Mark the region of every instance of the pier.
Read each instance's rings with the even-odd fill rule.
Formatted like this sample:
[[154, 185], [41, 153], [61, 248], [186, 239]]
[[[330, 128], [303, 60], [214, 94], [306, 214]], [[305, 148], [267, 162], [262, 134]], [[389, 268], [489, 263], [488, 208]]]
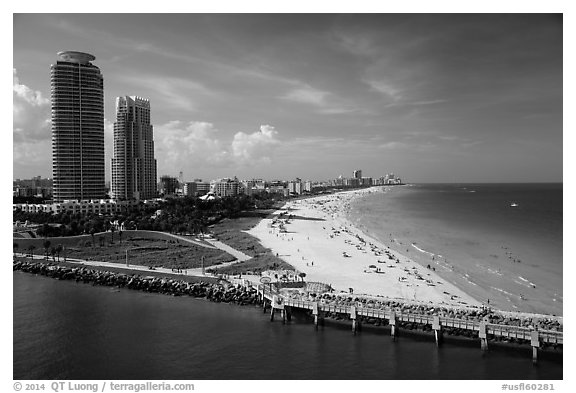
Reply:
[[[381, 320], [383, 324], [391, 326], [391, 336], [395, 340], [398, 334], [399, 322], [414, 323], [431, 326], [434, 333], [436, 345], [441, 345], [443, 328], [455, 328], [473, 332], [477, 332], [480, 343], [480, 348], [484, 351], [488, 350], [488, 336], [510, 339], [526, 340], [532, 346], [532, 361], [536, 365], [538, 356], [538, 350], [542, 343], [557, 345], [563, 345], [563, 332], [518, 326], [491, 323], [487, 321], [477, 321], [434, 315], [400, 312], [396, 310], [364, 307], [360, 304], [351, 306], [327, 304], [316, 301], [297, 300], [284, 296], [272, 288], [271, 284], [261, 284], [257, 286], [258, 295], [262, 302], [264, 313], [269, 306], [270, 310], [270, 320], [273, 321], [275, 312], [281, 313], [283, 324], [287, 321], [293, 310], [309, 311], [313, 315], [315, 329], [317, 329], [323, 314], [328, 312], [348, 316], [351, 322], [351, 329], [354, 335], [359, 330], [359, 317], [367, 317]], [[250, 285], [247, 281], [245, 284]]]

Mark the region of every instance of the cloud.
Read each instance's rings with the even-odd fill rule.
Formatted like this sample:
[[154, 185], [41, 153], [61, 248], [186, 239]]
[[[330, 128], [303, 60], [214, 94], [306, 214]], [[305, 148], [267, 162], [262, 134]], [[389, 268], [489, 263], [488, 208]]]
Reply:
[[300, 84], [296, 87], [292, 88], [289, 92], [284, 95], [279, 97], [280, 99], [311, 105], [315, 108], [315, 112], [322, 114], [339, 114], [355, 112], [359, 110], [351, 105], [347, 105], [332, 94], [328, 92], [316, 89], [306, 84]]
[[259, 132], [255, 132], [251, 134], [247, 134], [243, 132], [239, 132], [235, 134], [231, 145], [232, 154], [235, 160], [243, 165], [252, 166], [252, 165], [270, 163], [270, 156], [273, 150], [279, 143], [277, 138], [278, 133], [273, 126], [267, 125], [262, 125]]
[[199, 97], [209, 97], [214, 96], [214, 92], [201, 83], [188, 79], [147, 74], [133, 74], [131, 75], [122, 75], [117, 78], [125, 83], [129, 83], [141, 90], [145, 89], [152, 95], [162, 100], [171, 107], [179, 108], [188, 111], [193, 111], [197, 110], [197, 101], [200, 101]]
[[211, 122], [193, 121], [186, 123], [179, 121], [171, 121], [154, 128], [155, 152], [158, 163], [158, 175], [168, 173], [173, 174], [182, 170], [187, 174], [197, 173], [202, 170], [209, 170], [216, 168], [233, 170], [242, 167], [250, 167], [271, 162], [274, 148], [279, 144], [278, 133], [273, 126], [267, 125], [260, 126], [260, 130], [252, 133], [237, 132], [231, 140], [223, 141], [219, 136], [220, 132]]
[[333, 39], [337, 46], [346, 52], [353, 55], [371, 58], [375, 56], [379, 53], [377, 46], [374, 43], [372, 38], [365, 34], [338, 29], [333, 31]]
[[327, 105], [326, 97], [329, 93], [322, 91], [307, 86], [293, 89], [283, 96], [281, 98], [288, 100], [306, 104], [311, 104], [317, 106], [323, 106]]
[[378, 145], [378, 148], [381, 149], [388, 149], [392, 150], [404, 148], [408, 147], [408, 145], [407, 144], [402, 142], [392, 141], [393, 142], [389, 142]]
[[389, 82], [384, 80], [365, 80], [364, 82], [370, 86], [374, 90], [378, 92], [388, 98], [394, 102], [396, 102], [402, 99], [402, 94], [401, 89], [395, 86]]
[[196, 121], [186, 123], [176, 120], [154, 127], [155, 153], [158, 164], [158, 175], [177, 172], [181, 170], [188, 172], [203, 168], [227, 166], [229, 160], [229, 154], [221, 142], [217, 139], [218, 131], [212, 123]]
[[51, 176], [51, 140], [50, 117], [50, 101], [42, 95], [42, 93], [27, 86], [21, 82], [16, 69], [13, 69], [13, 154], [14, 172], [23, 177], [38, 175]]
[[17, 70], [13, 68], [13, 129], [15, 142], [36, 141], [48, 141], [51, 139], [50, 126], [50, 101], [43, 97], [42, 93], [31, 88], [21, 83], [17, 74]]

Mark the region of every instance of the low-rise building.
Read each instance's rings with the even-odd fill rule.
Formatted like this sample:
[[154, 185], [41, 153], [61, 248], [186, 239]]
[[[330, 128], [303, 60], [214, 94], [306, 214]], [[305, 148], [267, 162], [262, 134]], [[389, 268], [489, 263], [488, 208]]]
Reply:
[[25, 212], [33, 213], [46, 212], [57, 214], [67, 212], [74, 214], [97, 214], [108, 215], [117, 213], [126, 212], [133, 209], [138, 208], [139, 204], [137, 201], [125, 201], [103, 200], [84, 200], [80, 201], [74, 200], [65, 200], [67, 201], [49, 204], [13, 204], [13, 210], [19, 209]]
[[210, 186], [210, 190], [215, 196], [222, 197], [234, 196], [238, 195], [239, 191], [239, 180], [235, 177], [234, 179], [226, 178], [219, 179], [211, 181]]

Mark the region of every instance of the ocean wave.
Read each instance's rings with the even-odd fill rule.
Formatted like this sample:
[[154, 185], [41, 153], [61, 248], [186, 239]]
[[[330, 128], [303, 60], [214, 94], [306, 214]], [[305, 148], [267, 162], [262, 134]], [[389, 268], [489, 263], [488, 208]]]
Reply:
[[500, 271], [488, 268], [489, 269], [487, 269], [489, 273], [498, 275], [502, 276], [503, 275]]
[[518, 295], [512, 293], [504, 290], [500, 288], [494, 287], [490, 287], [493, 289], [504, 294], [509, 296], [518, 297]]
[[436, 254], [433, 253], [422, 249], [415, 245], [415, 243], [410, 244], [417, 250], [423, 253], [427, 254], [431, 256], [435, 256]]
[[[535, 284], [530, 281], [526, 279], [521, 276], [518, 276], [519, 279], [528, 284], [528, 286], [535, 288], [536, 286]], [[524, 284], [522, 285], [527, 285], [525, 284]]]
[[478, 286], [478, 284], [477, 284], [471, 280], [470, 281], [470, 277], [469, 274], [465, 273], [463, 277], [465, 278], [467, 282], [475, 286]]

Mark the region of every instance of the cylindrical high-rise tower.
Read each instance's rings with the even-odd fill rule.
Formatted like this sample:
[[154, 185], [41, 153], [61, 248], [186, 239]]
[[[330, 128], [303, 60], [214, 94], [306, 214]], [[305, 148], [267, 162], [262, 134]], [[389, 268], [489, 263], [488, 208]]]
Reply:
[[51, 65], [52, 140], [53, 170], [53, 201], [101, 199], [105, 196], [104, 122], [103, 81], [99, 68], [91, 63], [96, 57], [86, 53], [72, 51], [58, 52], [58, 59], [56, 64]]

